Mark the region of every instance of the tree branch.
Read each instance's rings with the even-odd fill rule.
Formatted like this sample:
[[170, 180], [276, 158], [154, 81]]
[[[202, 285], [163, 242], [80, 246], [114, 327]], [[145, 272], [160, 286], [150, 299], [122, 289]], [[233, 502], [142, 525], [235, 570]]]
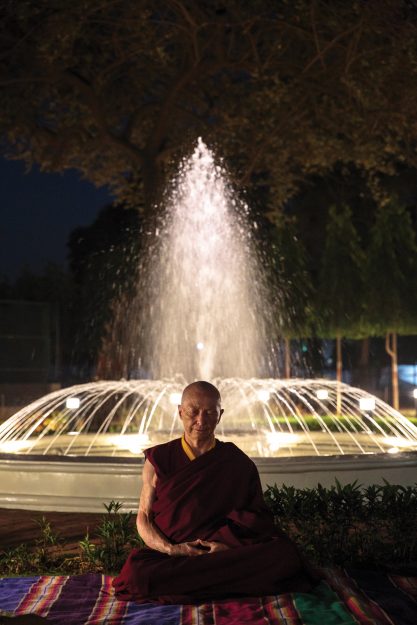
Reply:
[[114, 134], [109, 128], [106, 122], [105, 116], [102, 110], [98, 99], [91, 85], [83, 78], [73, 71], [67, 70], [63, 74], [63, 78], [78, 90], [84, 94], [86, 103], [98, 125], [100, 131], [104, 139], [110, 143], [128, 153], [137, 162], [143, 166], [145, 159], [145, 153], [125, 138]]
[[314, 0], [311, 4], [310, 13], [311, 22], [314, 40], [317, 52], [317, 55], [320, 60], [323, 69], [325, 68], [325, 64], [323, 55], [321, 50], [320, 47], [318, 36], [315, 19], [315, 3]]
[[303, 74], [307, 72], [319, 59], [323, 59], [325, 54], [331, 49], [342, 39], [356, 30], [362, 27], [362, 22], [353, 26], [340, 33], [329, 42], [325, 47], [321, 49], [319, 54], [315, 55], [307, 64], [302, 71]]

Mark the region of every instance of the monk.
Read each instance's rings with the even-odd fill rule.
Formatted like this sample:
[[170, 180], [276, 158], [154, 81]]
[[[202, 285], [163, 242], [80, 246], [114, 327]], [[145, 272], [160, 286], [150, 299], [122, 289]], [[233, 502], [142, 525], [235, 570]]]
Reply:
[[137, 530], [147, 546], [142, 549], [133, 549], [119, 575], [113, 582], [117, 599], [141, 602], [174, 603], [195, 603], [228, 597], [261, 596], [298, 590], [307, 591], [312, 587], [295, 546], [285, 534], [274, 526], [273, 519], [265, 504], [258, 472], [252, 460], [232, 443], [225, 443], [215, 439], [215, 429], [223, 414], [219, 390], [209, 382], [199, 381], [188, 385], [183, 392], [179, 413], [184, 429], [182, 438], [147, 449], [143, 472], [143, 488], [141, 493], [137, 518]]

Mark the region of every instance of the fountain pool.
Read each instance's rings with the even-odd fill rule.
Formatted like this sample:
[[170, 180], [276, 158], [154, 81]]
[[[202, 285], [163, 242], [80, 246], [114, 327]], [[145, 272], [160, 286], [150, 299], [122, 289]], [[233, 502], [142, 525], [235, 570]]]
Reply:
[[[182, 435], [177, 410], [184, 381], [172, 381], [144, 381], [95, 382], [62, 389], [39, 399], [17, 413], [0, 426], [0, 506], [42, 509], [100, 511], [104, 502], [117, 498], [133, 510], [137, 504], [143, 449]], [[402, 415], [380, 400], [360, 389], [327, 380], [310, 380], [244, 379], [232, 378], [214, 380], [221, 391], [225, 413], [217, 429], [219, 439], [234, 442], [255, 460], [264, 485], [285, 483], [301, 487], [333, 483], [335, 476], [342, 483], [356, 479], [365, 484], [387, 481], [414, 484], [417, 462], [417, 429]]]

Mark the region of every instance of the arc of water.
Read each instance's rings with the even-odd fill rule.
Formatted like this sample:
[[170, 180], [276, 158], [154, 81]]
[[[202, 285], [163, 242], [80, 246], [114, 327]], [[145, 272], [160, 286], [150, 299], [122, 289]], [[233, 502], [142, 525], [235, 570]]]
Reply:
[[150, 412], [149, 415], [147, 422], [144, 425], [144, 431], [146, 432], [152, 419], [155, 412], [160, 403], [161, 400], [164, 396], [166, 392], [166, 388], [163, 388], [158, 394]]
[[[95, 434], [86, 451], [85, 455], [88, 455], [91, 449], [94, 445], [100, 435], [101, 434], [107, 431], [107, 429], [118, 408], [123, 404], [127, 396], [132, 395], [133, 391], [128, 392], [123, 395], [121, 399], [116, 402], [116, 404], [109, 413], [107, 417], [105, 418]], [[117, 394], [117, 389], [114, 390], [113, 395]]]
[[142, 407], [144, 408], [144, 413], [140, 422], [138, 430], [139, 434], [143, 433], [143, 424], [147, 414], [148, 404], [147, 397], [140, 395], [137, 400], [133, 402], [131, 407], [124, 422], [119, 435], [124, 435], [135, 417]]
[[386, 412], [384, 409], [377, 405], [376, 404], [375, 412], [376, 416], [382, 419], [386, 425], [389, 430], [389, 432], [395, 436], [399, 435], [403, 436], [411, 442], [415, 442], [414, 435], [414, 431], [412, 425], [400, 412], [395, 417]]
[[[328, 381], [315, 381], [313, 387], [318, 386], [327, 388], [332, 398], [332, 402], [336, 401], [337, 389], [339, 392], [343, 398], [344, 405], [343, 416], [351, 427], [358, 433], [363, 431], [363, 422], [360, 416], [354, 411], [354, 400], [359, 406], [359, 397], [370, 397], [368, 393], [359, 389], [353, 389], [345, 384], [339, 382], [339, 389], [333, 388]], [[346, 426], [343, 420], [339, 420], [336, 415], [332, 415], [332, 419], [337, 428], [340, 432], [345, 432], [350, 438], [359, 448], [362, 454], [367, 452], [353, 434]], [[384, 450], [377, 438], [373, 434], [368, 432], [368, 433], [374, 444], [382, 451]], [[321, 404], [323, 409], [327, 412], [326, 406]], [[355, 427], [359, 424], [359, 428]]]
[[[249, 431], [255, 435], [264, 428], [269, 432], [294, 432], [293, 418], [300, 428], [302, 435], [315, 454], [322, 454], [321, 440], [311, 433], [304, 415], [311, 414], [317, 421], [333, 447], [340, 453], [351, 453], [349, 442], [361, 453], [384, 451], [396, 442], [386, 440], [390, 434], [394, 438], [403, 437], [398, 446], [415, 448], [417, 444], [417, 429], [403, 417], [377, 399], [373, 410], [364, 418], [359, 411], [360, 398], [371, 397], [364, 390], [341, 385], [343, 415], [341, 419], [331, 412], [335, 402], [336, 384], [323, 380], [308, 381], [302, 380], [283, 381], [270, 379], [260, 380], [227, 379], [215, 381], [226, 398], [227, 413], [219, 428], [221, 435], [228, 437], [240, 430], [247, 435]], [[139, 435], [150, 432], [151, 444], [153, 431], [160, 436], [155, 418], [158, 412], [162, 419], [169, 419], [170, 429], [166, 437], [172, 438], [177, 423], [176, 408], [171, 415], [170, 393], [179, 389], [178, 381], [158, 381], [102, 382], [80, 385], [55, 392], [20, 411], [0, 426], [0, 446], [10, 441], [21, 441], [29, 444], [20, 448], [19, 453], [29, 454], [38, 448], [45, 454], [50, 452], [68, 454], [74, 449], [87, 455], [94, 451], [115, 455], [119, 447], [111, 438], [102, 438], [117, 419], [119, 434], [124, 434], [135, 418]], [[255, 442], [250, 442], [251, 453], [270, 454], [260, 435]], [[72, 412], [66, 405], [66, 399], [76, 395], [81, 401], [80, 408]], [[317, 400], [317, 389], [322, 387], [328, 390], [328, 401]], [[288, 450], [287, 454], [296, 454], [297, 450], [288, 443], [282, 443], [279, 448]], [[267, 390], [271, 398], [262, 402], [259, 398], [259, 392]], [[80, 435], [69, 440], [68, 433], [72, 427]], [[334, 425], [328, 422], [326, 414], [330, 417]], [[299, 449], [304, 449], [300, 440]], [[104, 445], [97, 447], [100, 440]], [[44, 422], [53, 419], [50, 424]]]
[[276, 394], [280, 402], [287, 407], [292, 415], [296, 417], [297, 420], [300, 424], [304, 433], [309, 441], [313, 449], [317, 455], [320, 455], [319, 449], [315, 443], [310, 431], [307, 426], [305, 419], [301, 413], [296, 405], [291, 403], [290, 398], [288, 400], [277, 392]]
[[295, 388], [292, 391], [294, 395], [296, 395], [299, 400], [309, 409], [311, 413], [315, 415], [317, 419], [332, 440], [335, 446], [340, 452], [343, 456], [345, 453], [337, 438], [334, 434], [330, 429], [322, 417], [315, 411], [313, 406], [309, 400], [301, 393]]
[[[228, 379], [224, 380], [224, 384], [227, 389], [227, 386], [232, 386], [242, 398], [248, 407], [248, 415], [249, 421], [253, 430], [256, 431], [257, 427], [256, 419], [253, 413], [252, 406], [253, 405], [247, 392], [246, 393], [245, 385], [239, 377], [235, 379]], [[224, 421], [219, 421], [222, 425], [223, 434], [224, 436], [224, 428], [223, 430]], [[217, 379], [216, 382], [218, 384]]]
[[[368, 429], [366, 432], [369, 438], [380, 451], [384, 451], [384, 447], [383, 446], [378, 439], [371, 430]], [[349, 399], [345, 399], [345, 405], [349, 407], [349, 405], [351, 405], [353, 400]], [[360, 395], [358, 393], [355, 398], [355, 402], [359, 403], [359, 399]], [[357, 416], [358, 419], [361, 419], [361, 416]], [[361, 396], [369, 396], [368, 394], [364, 395]], [[364, 431], [363, 429], [363, 425], [362, 426], [362, 432]]]
[[[88, 391], [92, 389], [87, 385], [79, 385], [78, 387], [72, 388], [63, 394], [61, 405], [70, 397], [77, 395], [80, 400], [80, 403], [83, 407], [81, 411], [72, 413], [71, 409], [65, 408], [62, 412], [61, 417], [58, 418], [58, 423], [63, 424], [55, 430], [55, 434], [45, 449], [43, 453], [45, 456], [51, 448], [53, 449], [56, 441], [58, 441], [65, 431], [69, 431], [69, 426], [73, 423], [77, 423], [77, 419], [89, 410], [90, 406], [94, 406], [96, 399], [96, 395], [88, 396]], [[38, 442], [42, 441], [45, 436], [47, 436], [50, 431], [54, 431], [47, 428], [44, 429], [38, 438]], [[64, 453], [65, 456], [69, 451], [68, 446]], [[75, 440], [73, 438], [69, 448], [70, 448]], [[44, 421], [47, 415], [44, 412]], [[105, 394], [105, 389], [103, 389], [102, 394]], [[69, 420], [66, 419], [70, 416]], [[59, 406], [56, 407], [58, 410]]]
[[[270, 432], [274, 433], [276, 431], [272, 417], [271, 413], [267, 407], [266, 403], [262, 401], [262, 410], [266, 420], [267, 425], [269, 426]], [[257, 389], [254, 380], [249, 380], [247, 384], [249, 388], [252, 392], [253, 397], [255, 401], [259, 401], [258, 398], [258, 387]], [[291, 455], [293, 455], [293, 450], [291, 446], [286, 446]], [[293, 431], [288, 419], [286, 419], [289, 430], [291, 432]], [[252, 405], [253, 401], [252, 396], [251, 398], [250, 405]]]
[[[40, 398], [27, 407], [17, 413], [0, 426], [0, 441], [9, 441], [12, 434], [16, 437], [16, 433], [19, 434], [22, 430], [24, 431], [35, 421], [36, 423], [37, 412], [43, 405], [45, 401], [45, 398]], [[61, 401], [55, 392], [54, 396], [49, 396], [50, 400], [54, 401], [57, 397], [57, 404], [59, 405]], [[27, 423], [27, 417], [30, 416], [31, 420], [30, 424]], [[51, 407], [48, 413], [48, 415], [52, 412], [53, 408]], [[38, 423], [34, 426], [37, 427]]]
[[[14, 438], [22, 432], [25, 432], [20, 440], [24, 441], [28, 441], [31, 437], [42, 424], [61, 404], [61, 400], [56, 399], [48, 408], [46, 412], [39, 415], [37, 410], [30, 415], [30, 420], [29, 424], [25, 418], [29, 415], [23, 415], [17, 428], [17, 432], [14, 430]], [[29, 453], [32, 451], [40, 437], [42, 437], [42, 433], [40, 433], [37, 439], [34, 439], [33, 445], [24, 450], [24, 453]], [[38, 408], [41, 409], [42, 405]]]
[[[88, 413], [90, 408], [93, 407], [91, 414], [86, 418], [81, 428], [80, 433], [84, 430], [88, 430], [89, 425], [93, 419], [96, 413], [100, 408], [108, 399], [108, 389], [102, 388], [90, 397], [83, 401], [83, 407], [77, 415], [73, 415], [75, 419], [77, 416], [82, 417]], [[62, 433], [57, 431], [55, 435], [51, 440], [49, 444], [43, 452], [45, 456], [49, 451], [49, 450], [54, 448], [56, 441], [58, 441]], [[76, 442], [76, 438], [74, 436], [63, 452], [63, 455], [68, 455], [71, 449]], [[101, 397], [104, 398], [102, 402], [97, 403], [97, 399]]]

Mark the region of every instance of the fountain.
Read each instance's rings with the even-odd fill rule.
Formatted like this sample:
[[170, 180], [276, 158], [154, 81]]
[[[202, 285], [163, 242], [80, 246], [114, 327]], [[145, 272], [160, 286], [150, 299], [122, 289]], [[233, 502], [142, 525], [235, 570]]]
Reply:
[[246, 205], [236, 199], [223, 168], [216, 164], [212, 154], [200, 140], [192, 157], [184, 162], [166, 200], [166, 211], [157, 228], [157, 241], [150, 253], [139, 291], [146, 306], [135, 321], [142, 337], [139, 367], [148, 371], [152, 379], [93, 382], [59, 390], [30, 404], [0, 425], [0, 506], [66, 510], [101, 510], [103, 502], [116, 499], [136, 509], [143, 449], [179, 436], [182, 428], [176, 412], [183, 386], [192, 379], [210, 379], [221, 391], [225, 413], [218, 429], [219, 439], [233, 441], [256, 461], [264, 486], [276, 482], [301, 486], [333, 483], [335, 476], [341, 481], [380, 482], [385, 478], [392, 482], [415, 483], [417, 429], [402, 415], [366, 391], [328, 380], [281, 380], [267, 376], [273, 369], [274, 351], [270, 344], [271, 314], [256, 249], [251, 238]]

